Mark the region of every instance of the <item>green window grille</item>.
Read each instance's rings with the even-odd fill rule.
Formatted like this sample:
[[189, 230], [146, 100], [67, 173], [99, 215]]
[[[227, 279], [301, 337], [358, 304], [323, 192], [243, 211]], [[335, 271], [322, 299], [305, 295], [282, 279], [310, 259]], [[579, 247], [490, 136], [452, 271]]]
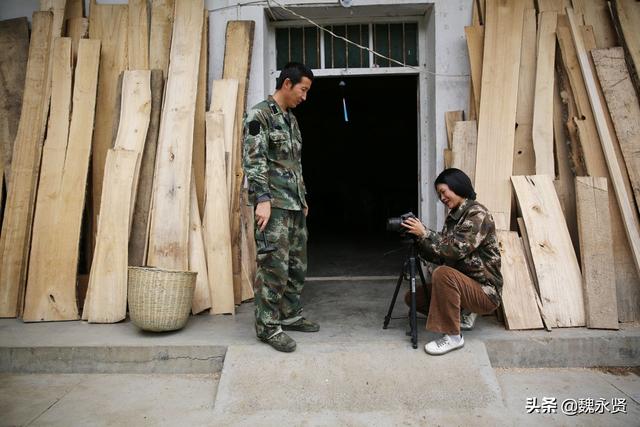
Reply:
[[[387, 59], [381, 58], [331, 35], [325, 32], [323, 36], [320, 29], [310, 26], [304, 27], [282, 27], [276, 28], [276, 65], [279, 70], [288, 62], [293, 61], [303, 62], [313, 69], [352, 68], [367, 68], [371, 66], [378, 67], [399, 67], [400, 65]], [[418, 66], [418, 23], [375, 23], [376, 24], [334, 25], [329, 25], [325, 27], [334, 33], [362, 46], [372, 47], [376, 52], [411, 66]]]

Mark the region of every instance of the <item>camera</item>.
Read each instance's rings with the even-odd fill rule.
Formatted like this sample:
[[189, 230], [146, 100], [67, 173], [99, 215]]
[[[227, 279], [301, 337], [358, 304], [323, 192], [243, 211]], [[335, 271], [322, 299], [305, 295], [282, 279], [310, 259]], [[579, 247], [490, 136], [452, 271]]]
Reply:
[[389, 231], [401, 233], [401, 235], [406, 235], [407, 229], [401, 225], [405, 220], [412, 218], [417, 218], [412, 212], [408, 212], [398, 217], [392, 217], [387, 219], [387, 224], [386, 228], [388, 232]]

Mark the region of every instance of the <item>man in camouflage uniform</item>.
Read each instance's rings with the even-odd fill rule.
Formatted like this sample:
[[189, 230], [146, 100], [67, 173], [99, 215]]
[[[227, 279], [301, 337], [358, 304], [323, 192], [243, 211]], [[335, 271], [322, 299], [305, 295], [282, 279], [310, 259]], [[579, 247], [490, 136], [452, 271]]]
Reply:
[[[312, 71], [301, 63], [288, 63], [281, 71], [274, 94], [248, 111], [244, 121], [244, 171], [249, 183], [249, 200], [255, 207], [255, 238], [258, 249], [255, 302], [255, 327], [258, 338], [279, 351], [290, 352], [295, 350], [297, 343], [282, 330], [313, 332], [319, 331], [319, 325], [304, 318], [300, 299], [307, 268], [307, 238], [306, 217], [308, 209], [301, 165], [301, 134], [295, 116], [289, 111], [305, 100], [313, 79]], [[267, 242], [277, 249], [273, 252], [260, 254], [264, 247], [263, 232]]]

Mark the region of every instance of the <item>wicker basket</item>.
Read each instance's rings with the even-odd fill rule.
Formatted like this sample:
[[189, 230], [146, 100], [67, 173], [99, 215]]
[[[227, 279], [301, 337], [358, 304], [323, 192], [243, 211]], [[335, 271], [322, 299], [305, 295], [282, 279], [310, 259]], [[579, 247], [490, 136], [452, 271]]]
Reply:
[[190, 314], [197, 273], [193, 272], [176, 271], [147, 267], [128, 267], [128, 302], [131, 321], [137, 326], [144, 330], [157, 332], [177, 330], [184, 327]]

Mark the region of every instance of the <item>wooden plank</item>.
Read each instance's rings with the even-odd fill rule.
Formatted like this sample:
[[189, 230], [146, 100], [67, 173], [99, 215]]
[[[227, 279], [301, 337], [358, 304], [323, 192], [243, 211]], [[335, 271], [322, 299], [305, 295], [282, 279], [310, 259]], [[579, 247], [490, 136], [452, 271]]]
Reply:
[[166, 77], [168, 72], [170, 48], [171, 46], [171, 39], [173, 28], [175, 0], [151, 0], [151, 11], [149, 61], [151, 69], [159, 69], [163, 71], [163, 75]]
[[496, 0], [487, 0], [486, 5], [485, 37], [483, 63], [482, 93], [478, 127], [478, 144], [475, 181], [478, 197], [492, 213], [498, 229], [509, 229], [511, 205], [511, 187], [509, 181], [513, 168], [513, 156], [518, 84], [524, 10], [524, 2], [504, 2]]
[[224, 114], [224, 139], [225, 145], [224, 149], [225, 159], [226, 179], [228, 191], [228, 197], [230, 200], [233, 187], [233, 169], [231, 166], [231, 160], [232, 146], [234, 137], [238, 90], [238, 81], [234, 79], [213, 80], [212, 87], [212, 94], [210, 108], [210, 112], [219, 112]]
[[460, 111], [449, 111], [445, 112], [445, 122], [447, 133], [447, 139], [448, 149], [451, 150], [452, 146], [453, 134], [454, 126], [456, 122], [464, 120], [464, 113], [461, 109]]
[[632, 206], [627, 194], [609, 130], [606, 122], [605, 113], [596, 89], [596, 85], [582, 37], [576, 25], [572, 10], [568, 9], [567, 13], [570, 23], [580, 66], [585, 82], [602, 146], [613, 186], [619, 205], [634, 261], [636, 270], [640, 272], [640, 231], [636, 212]]
[[556, 38], [555, 32], [557, 23], [557, 12], [541, 12], [540, 17], [540, 26], [538, 36], [538, 49], [536, 70], [532, 136], [535, 155], [536, 174], [541, 175], [546, 174], [555, 179], [555, 165], [553, 145], [553, 109], [554, 69]]
[[96, 106], [96, 115], [92, 146], [92, 167], [91, 189], [92, 201], [91, 209], [92, 213], [90, 241], [94, 241], [97, 230], [97, 217], [100, 211], [100, 204], [105, 161], [107, 151], [113, 146], [114, 134], [114, 121], [118, 119], [116, 113], [118, 80], [121, 73], [127, 69], [127, 39], [128, 5], [112, 5], [98, 4], [93, 0], [90, 5], [89, 24], [89, 38], [102, 40], [102, 44]]
[[243, 191], [241, 202], [241, 209], [243, 210], [241, 231], [242, 249], [241, 253], [242, 259], [242, 273], [241, 296], [241, 301], [243, 302], [254, 298], [254, 293], [253, 288], [257, 271], [257, 249], [255, 243], [255, 235], [253, 213], [254, 206], [248, 203], [247, 197], [247, 193]]
[[198, 205], [195, 177], [195, 173], [192, 173], [192, 178], [190, 196], [190, 213], [189, 258], [189, 270], [197, 272], [196, 283], [192, 303], [192, 313], [197, 314], [211, 307], [208, 272], [207, 273], [206, 255], [203, 238], [203, 232], [200, 211]]
[[228, 202], [225, 180], [224, 161], [224, 128], [224, 114], [211, 112], [206, 115], [207, 156], [206, 175], [206, 203], [204, 219], [204, 231], [208, 270], [211, 274], [209, 275], [210, 291], [212, 307], [211, 314], [235, 313], [234, 301], [232, 256]]
[[[123, 72], [119, 123], [113, 148], [133, 151], [138, 154], [138, 159], [134, 173], [130, 206], [135, 206], [141, 161], [148, 128], [150, 120], [151, 104], [151, 90], [150, 86], [151, 72], [147, 70], [136, 70]], [[133, 209], [130, 209], [130, 227], [133, 221]]]
[[75, 73], [71, 121], [69, 126], [69, 113], [71, 89], [71, 40], [58, 38], [56, 44], [52, 89], [51, 114], [46, 142], [43, 148], [42, 166], [35, 214], [23, 321], [73, 320], [78, 318], [76, 287], [80, 237], [92, 138], [100, 49], [100, 40], [80, 40], [79, 45], [78, 60]]
[[585, 316], [581, 274], [578, 263], [551, 178], [547, 175], [537, 175], [535, 176], [515, 176], [511, 178], [526, 227], [542, 302], [548, 315], [551, 327], [585, 326]]
[[164, 78], [161, 70], [151, 70], [151, 108], [149, 124], [141, 162], [137, 194], [134, 210], [131, 234], [129, 241], [129, 266], [145, 266], [148, 240], [150, 207], [153, 185], [157, 145], [164, 84]]
[[[242, 119], [245, 109], [249, 75], [255, 23], [251, 21], [230, 21], [227, 23], [223, 72], [223, 79], [232, 78], [238, 80], [238, 93], [231, 158], [232, 176], [232, 189], [230, 201], [232, 256], [233, 263], [234, 289], [235, 302], [239, 304], [241, 300], [242, 279], [241, 254], [242, 247], [241, 230], [241, 216], [240, 201], [243, 176], [242, 165]], [[255, 244], [250, 238], [248, 244]]]
[[587, 318], [587, 328], [618, 329], [618, 320], [613, 253], [611, 234], [607, 182], [605, 178], [593, 177], [575, 177], [575, 187], [577, 203], [577, 216], [578, 220], [586, 314]]
[[482, 65], [484, 41], [484, 26], [465, 26], [465, 31], [471, 74], [471, 82], [473, 90], [474, 103], [476, 115], [478, 114], [480, 108], [482, 73]]
[[514, 142], [513, 175], [530, 175], [535, 173], [535, 156], [532, 133], [536, 75], [536, 41], [537, 37], [535, 8], [525, 9], [523, 27], [521, 56], [518, 85], [515, 138]]
[[451, 149], [445, 148], [443, 151], [443, 161], [444, 167], [445, 169], [450, 168], [452, 167], [453, 159], [453, 153]]
[[619, 35], [621, 35], [620, 40], [621, 44], [625, 51], [631, 77], [638, 96], [640, 96], [640, 37], [638, 34], [638, 28], [640, 28], [640, 4], [633, 0], [613, 0], [611, 10], [613, 17], [613, 21]]
[[127, 38], [128, 70], [149, 70], [149, 21], [147, 7], [147, 0], [128, 0], [128, 31]]
[[89, 19], [81, 17], [67, 19], [65, 22], [66, 29], [65, 30], [65, 34], [72, 39], [72, 54], [73, 62], [75, 63], [77, 59], [79, 40], [83, 39], [88, 37]]
[[148, 264], [156, 267], [180, 270], [186, 270], [188, 266], [189, 206], [195, 108], [203, 18], [203, 1], [176, 0], [176, 9], [169, 68], [159, 132], [149, 240]]
[[472, 184], [475, 179], [476, 153], [477, 143], [477, 123], [474, 121], [457, 121], [453, 131], [453, 149], [452, 147], [453, 157], [452, 166], [465, 172], [470, 177]]
[[618, 38], [616, 33], [608, 3], [608, 0], [572, 0], [573, 8], [575, 13], [582, 16], [585, 24], [593, 27], [596, 40], [597, 48], [606, 48], [619, 46]]
[[[84, 16], [84, 0], [67, 0], [65, 5], [64, 22], [70, 19], [83, 18]], [[66, 36], [71, 37], [71, 34], [65, 33]], [[73, 52], [73, 46], [72, 49]]]
[[506, 231], [498, 231], [497, 235], [502, 259], [501, 270], [504, 281], [502, 291], [502, 303], [507, 329], [513, 330], [524, 329], [539, 329], [544, 327], [535, 298], [535, 291], [526, 259], [521, 239], [516, 232]]
[[26, 273], [36, 181], [34, 177], [39, 165], [46, 121], [43, 112], [48, 105], [46, 94], [50, 45], [51, 39], [52, 14], [48, 12], [34, 12], [32, 20], [32, 30], [20, 118], [14, 146], [10, 182], [8, 190], [0, 240], [0, 317], [15, 317], [23, 308], [23, 293], [26, 282]]
[[198, 84], [195, 115], [193, 143], [193, 164], [196, 182], [197, 199], [199, 208], [199, 212], [204, 212], [205, 176], [205, 121], [208, 74], [207, 76], [208, 64], [208, 11], [205, 9], [203, 17], [202, 39], [200, 57], [198, 76]]
[[119, 149], [109, 149], [105, 165], [104, 190], [102, 194], [102, 209], [99, 216], [98, 231], [89, 282], [89, 287], [82, 317], [92, 323], [114, 323], [122, 320], [126, 317], [128, 241], [131, 195], [134, 175], [139, 154], [134, 151]]
[[616, 48], [592, 50], [591, 53], [608, 108], [612, 119], [628, 172], [636, 202], [636, 206], [640, 205], [640, 106], [626, 67], [623, 49], [617, 46]]
[[18, 128], [25, 84], [25, 79], [29, 46], [29, 24], [26, 17], [0, 21], [0, 73], [3, 77], [0, 81], [0, 150], [6, 182], [9, 183], [11, 168], [11, 161], [13, 153], [13, 147]]
[[566, 7], [571, 7], [571, 0], [537, 0], [538, 7], [539, 13], [550, 12], [555, 12], [558, 14], [563, 14]]

